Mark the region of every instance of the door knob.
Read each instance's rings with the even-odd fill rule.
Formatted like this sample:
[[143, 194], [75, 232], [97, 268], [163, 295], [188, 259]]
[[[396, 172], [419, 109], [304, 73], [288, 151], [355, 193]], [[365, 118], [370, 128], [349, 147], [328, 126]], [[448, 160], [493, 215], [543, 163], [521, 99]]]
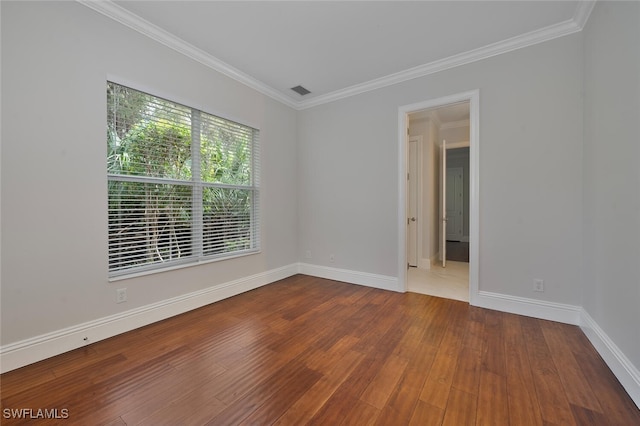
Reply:
[[411, 217], [410, 219], [413, 223], [414, 221], [415, 223], [416, 219], [415, 217]]

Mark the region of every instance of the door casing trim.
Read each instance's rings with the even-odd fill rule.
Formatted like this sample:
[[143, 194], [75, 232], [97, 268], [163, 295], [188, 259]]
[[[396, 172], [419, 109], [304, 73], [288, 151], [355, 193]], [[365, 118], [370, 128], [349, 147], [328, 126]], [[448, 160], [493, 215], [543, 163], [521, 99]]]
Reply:
[[431, 108], [444, 106], [455, 103], [467, 101], [470, 103], [470, 138], [469, 142], [470, 154], [470, 195], [470, 229], [469, 298], [469, 304], [476, 306], [479, 291], [479, 163], [479, 89], [473, 90], [398, 107], [398, 223], [398, 291], [407, 292], [407, 255], [406, 248], [407, 240], [406, 219], [407, 185], [406, 180], [408, 157], [407, 147], [408, 139], [408, 114]]

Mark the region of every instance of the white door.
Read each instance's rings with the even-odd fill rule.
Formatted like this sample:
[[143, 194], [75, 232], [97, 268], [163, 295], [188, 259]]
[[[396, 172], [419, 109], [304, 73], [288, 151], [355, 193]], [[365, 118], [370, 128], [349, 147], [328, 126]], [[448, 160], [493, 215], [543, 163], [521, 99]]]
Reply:
[[461, 241], [463, 236], [463, 201], [464, 197], [463, 178], [463, 167], [455, 167], [451, 168], [447, 168], [446, 204], [447, 230], [446, 239], [452, 241]]
[[417, 222], [418, 214], [417, 210], [418, 200], [418, 143], [416, 138], [409, 141], [408, 158], [408, 179], [407, 186], [408, 190], [407, 227], [407, 240], [408, 266], [417, 267], [418, 249], [418, 231]]
[[441, 153], [440, 176], [441, 183], [440, 187], [441, 207], [441, 226], [440, 251], [442, 258], [442, 268], [446, 267], [446, 246], [447, 224], [447, 214], [446, 216], [447, 199], [446, 194], [447, 182], [446, 163], [447, 165], [446, 142], [444, 139], [441, 146]]

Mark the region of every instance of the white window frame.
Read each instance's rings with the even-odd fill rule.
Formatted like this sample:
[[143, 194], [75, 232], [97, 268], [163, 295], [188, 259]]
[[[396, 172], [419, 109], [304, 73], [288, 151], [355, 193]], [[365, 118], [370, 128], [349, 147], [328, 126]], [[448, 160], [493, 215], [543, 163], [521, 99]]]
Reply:
[[[191, 254], [182, 258], [165, 262], [156, 262], [113, 270], [109, 264], [109, 281], [115, 281], [192, 266], [255, 254], [261, 251], [260, 236], [261, 232], [260, 215], [260, 191], [259, 187], [260, 177], [260, 160], [259, 129], [206, 112], [201, 109], [188, 106], [183, 103], [174, 101], [111, 79], [107, 79], [107, 83], [125, 87], [191, 110], [191, 180], [171, 179], [147, 176], [107, 173], [107, 181], [135, 182], [155, 184], [174, 184], [192, 187], [191, 196], [192, 213], [190, 222], [193, 230], [191, 241]], [[250, 150], [251, 160], [250, 181], [249, 185], [238, 185], [203, 181], [201, 177], [200, 132], [201, 118], [203, 114], [236, 126], [240, 126], [251, 131], [252, 137]], [[250, 248], [208, 255], [204, 251], [203, 197], [204, 188], [213, 188], [248, 191], [250, 195]], [[110, 249], [112, 242], [109, 235], [108, 242]]]

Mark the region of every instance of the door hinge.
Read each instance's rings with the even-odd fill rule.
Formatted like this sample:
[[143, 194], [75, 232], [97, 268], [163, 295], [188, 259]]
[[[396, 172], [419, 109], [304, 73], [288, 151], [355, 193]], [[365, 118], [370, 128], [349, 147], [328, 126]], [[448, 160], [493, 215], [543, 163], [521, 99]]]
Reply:
[[407, 180], [410, 180], [410, 175], [411, 174], [407, 173]]

